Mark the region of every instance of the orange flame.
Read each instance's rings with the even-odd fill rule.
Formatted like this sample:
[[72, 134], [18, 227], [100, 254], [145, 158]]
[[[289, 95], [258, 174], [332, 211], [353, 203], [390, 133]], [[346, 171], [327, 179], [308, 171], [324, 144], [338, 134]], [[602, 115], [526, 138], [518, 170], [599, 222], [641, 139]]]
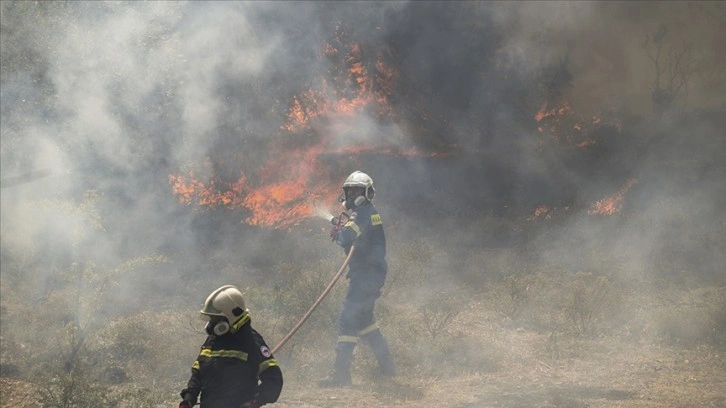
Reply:
[[173, 174], [169, 176], [169, 181], [172, 186], [172, 190], [177, 197], [180, 203], [189, 205], [196, 201], [200, 206], [205, 206], [214, 207], [221, 206], [233, 208], [237, 208], [242, 205], [242, 201], [239, 197], [249, 188], [246, 184], [246, 178], [243, 176], [232, 184], [227, 191], [219, 191], [214, 180], [210, 181], [208, 185], [192, 175], [187, 177]]
[[620, 212], [622, 205], [622, 201], [625, 195], [633, 185], [637, 183], [637, 179], [631, 177], [615, 194], [595, 202], [587, 214], [596, 215], [612, 215]]
[[[278, 228], [299, 224], [303, 219], [314, 216], [314, 207], [321, 202], [333, 202], [336, 197], [337, 187], [328, 182], [315, 183], [314, 175], [321, 172], [316, 159], [320, 153], [316, 146], [305, 150], [297, 150], [268, 163], [260, 169], [260, 185], [251, 185], [244, 174], [232, 183], [222, 183], [214, 176], [206, 183], [193, 175], [186, 176], [175, 174], [168, 176], [172, 190], [182, 204], [195, 204], [207, 208], [222, 207], [230, 209], [245, 209], [251, 214], [243, 220], [245, 224]], [[280, 169], [277, 173], [272, 169]], [[285, 165], [292, 162], [292, 166]]]
[[323, 54], [331, 59], [344, 54], [342, 61], [346, 68], [339, 74], [328, 79], [320, 77], [316, 79], [312, 88], [300, 95], [293, 98], [292, 102], [287, 114], [287, 120], [280, 128], [285, 131], [294, 132], [311, 127], [316, 119], [323, 117], [335, 115], [353, 115], [369, 108], [374, 115], [379, 117], [393, 115], [393, 110], [388, 101], [388, 97], [395, 89], [398, 76], [398, 71], [386, 62], [383, 54], [379, 52], [376, 58], [373, 76], [369, 71], [364, 63], [362, 47], [361, 43], [353, 43], [347, 46], [347, 54], [329, 43], [325, 43]]
[[551, 218], [550, 212], [550, 208], [544, 205], [542, 205], [535, 209], [535, 210], [534, 214], [527, 218], [528, 222], [538, 218], [542, 216], [546, 218], [547, 219]]
[[312, 131], [317, 137], [316, 144], [304, 148], [290, 149], [283, 143], [281, 147], [273, 148], [276, 154], [261, 167], [253, 178], [256, 183], [250, 183], [246, 174], [241, 174], [238, 180], [225, 184], [213, 176], [205, 182], [191, 172], [186, 176], [178, 174], [168, 176], [173, 192], [181, 203], [189, 205], [195, 203], [203, 207], [221, 207], [247, 210], [251, 214], [242, 221], [248, 224], [279, 228], [297, 224], [304, 218], [315, 216], [315, 207], [321, 202], [333, 202], [336, 198], [339, 187], [319, 175], [328, 173], [318, 160], [321, 154], [346, 154], [372, 152], [399, 155], [437, 155], [420, 151], [415, 148], [399, 148], [391, 146], [351, 146], [331, 148], [329, 135], [320, 133], [319, 121], [327, 118], [352, 116], [365, 110], [377, 117], [393, 115], [393, 110], [388, 103], [389, 95], [395, 91], [398, 72], [386, 62], [385, 54], [378, 52], [374, 61], [367, 62], [364, 58], [363, 44], [345, 40], [345, 32], [337, 25], [335, 42], [324, 44], [321, 55], [332, 60], [334, 66], [327, 78], [319, 77], [314, 80], [309, 90], [295, 96], [291, 100], [283, 122], [279, 127], [280, 131], [290, 134], [303, 134], [307, 137]]
[[546, 101], [535, 115], [535, 121], [539, 122], [546, 118], [558, 116], [561, 116], [571, 111], [570, 105], [566, 102], [557, 107], [547, 110], [548, 103]]
[[605, 109], [598, 115], [588, 118], [577, 115], [568, 102], [564, 102], [557, 106], [548, 109], [549, 104], [545, 102], [535, 114], [534, 118], [538, 125], [537, 129], [539, 133], [546, 135], [553, 141], [559, 145], [567, 147], [583, 148], [597, 144], [597, 141], [590, 137], [594, 129], [601, 126], [613, 126], [618, 132], [622, 132], [622, 123], [615, 117], [614, 108], [610, 107]]

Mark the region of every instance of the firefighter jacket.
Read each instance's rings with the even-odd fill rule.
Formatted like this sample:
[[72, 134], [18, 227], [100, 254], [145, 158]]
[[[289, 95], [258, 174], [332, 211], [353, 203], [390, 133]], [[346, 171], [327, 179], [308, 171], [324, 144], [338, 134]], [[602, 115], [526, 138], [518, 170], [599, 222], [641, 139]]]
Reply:
[[348, 254], [352, 245], [355, 245], [355, 250], [349, 262], [349, 270], [347, 276], [352, 279], [364, 277], [358, 275], [363, 274], [370, 275], [365, 277], [373, 279], [382, 283], [387, 273], [386, 252], [386, 241], [381, 216], [370, 202], [367, 202], [356, 208], [349, 221], [345, 224], [343, 229], [336, 234], [335, 240]]
[[192, 366], [192, 374], [187, 386], [181, 393], [182, 399], [195, 403], [201, 393], [200, 408], [239, 408], [245, 401], [255, 400], [262, 405], [277, 401], [282, 389], [283, 381], [281, 370], [262, 336], [252, 328], [248, 316], [234, 325], [229, 333], [221, 336], [209, 335], [201, 348], [201, 352]]

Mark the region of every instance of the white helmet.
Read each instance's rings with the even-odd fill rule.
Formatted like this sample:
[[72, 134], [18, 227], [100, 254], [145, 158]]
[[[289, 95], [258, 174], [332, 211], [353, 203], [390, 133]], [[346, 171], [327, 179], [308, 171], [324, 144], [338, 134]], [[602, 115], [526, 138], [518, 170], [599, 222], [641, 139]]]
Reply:
[[215, 290], [208, 296], [200, 313], [207, 316], [216, 316], [225, 318], [230, 325], [234, 325], [239, 320], [249, 312], [245, 305], [242, 293], [234, 285], [225, 285]]
[[[342, 186], [343, 192], [344, 190], [343, 200], [345, 207], [350, 209], [362, 205], [366, 200], [371, 202], [375, 195], [375, 191], [372, 178], [365, 173], [359, 171], [355, 171], [350, 174], [344, 182]], [[346, 202], [346, 189], [355, 187], [364, 188], [364, 195], [362, 196], [356, 197], [353, 203]]]

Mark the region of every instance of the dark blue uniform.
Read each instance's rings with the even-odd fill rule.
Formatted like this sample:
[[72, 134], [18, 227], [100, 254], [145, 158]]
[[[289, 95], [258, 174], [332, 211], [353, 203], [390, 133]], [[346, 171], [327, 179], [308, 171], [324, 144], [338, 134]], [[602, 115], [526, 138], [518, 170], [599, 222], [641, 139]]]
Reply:
[[380, 291], [385, 282], [387, 272], [386, 253], [386, 241], [381, 217], [371, 203], [367, 203], [357, 208], [352, 218], [336, 236], [335, 240], [348, 254], [352, 245], [355, 244], [355, 251], [349, 262], [349, 268], [347, 274], [349, 281], [348, 289], [344, 303], [340, 321], [339, 335], [357, 337], [360, 331], [374, 323], [374, 308], [375, 302], [380, 295]]
[[356, 247], [350, 260], [347, 275], [349, 282], [348, 289], [343, 304], [339, 326], [339, 333], [336, 350], [335, 374], [342, 383], [350, 383], [350, 369], [353, 351], [359, 338], [366, 340], [372, 348], [383, 374], [392, 375], [394, 370], [387, 343], [375, 321], [374, 308], [376, 300], [380, 297], [381, 289], [385, 282], [388, 268], [386, 260], [386, 240], [381, 216], [368, 200], [356, 209], [351, 218], [335, 236], [335, 241], [348, 254], [352, 245]]
[[201, 348], [200, 354], [192, 366], [192, 374], [187, 386], [181, 393], [183, 399], [193, 404], [201, 393], [200, 408], [239, 408], [244, 402], [255, 400], [261, 404], [271, 403], [277, 401], [283, 385], [282, 372], [261, 335], [252, 328], [247, 316], [233, 326], [231, 333], [220, 336], [209, 335]]

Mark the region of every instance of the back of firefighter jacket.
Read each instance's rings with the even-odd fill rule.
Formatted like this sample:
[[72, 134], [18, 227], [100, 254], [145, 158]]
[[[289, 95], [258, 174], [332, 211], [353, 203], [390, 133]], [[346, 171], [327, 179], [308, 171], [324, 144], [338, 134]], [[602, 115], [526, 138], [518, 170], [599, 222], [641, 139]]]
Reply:
[[263, 404], [274, 402], [278, 399], [282, 388], [282, 373], [269, 348], [260, 334], [246, 323], [239, 331], [220, 336], [210, 335], [202, 346], [200, 353], [192, 367], [192, 375], [186, 388], [181, 393], [183, 398], [188, 392], [195, 400], [201, 393], [200, 408], [237, 408], [247, 401], [254, 399]]

